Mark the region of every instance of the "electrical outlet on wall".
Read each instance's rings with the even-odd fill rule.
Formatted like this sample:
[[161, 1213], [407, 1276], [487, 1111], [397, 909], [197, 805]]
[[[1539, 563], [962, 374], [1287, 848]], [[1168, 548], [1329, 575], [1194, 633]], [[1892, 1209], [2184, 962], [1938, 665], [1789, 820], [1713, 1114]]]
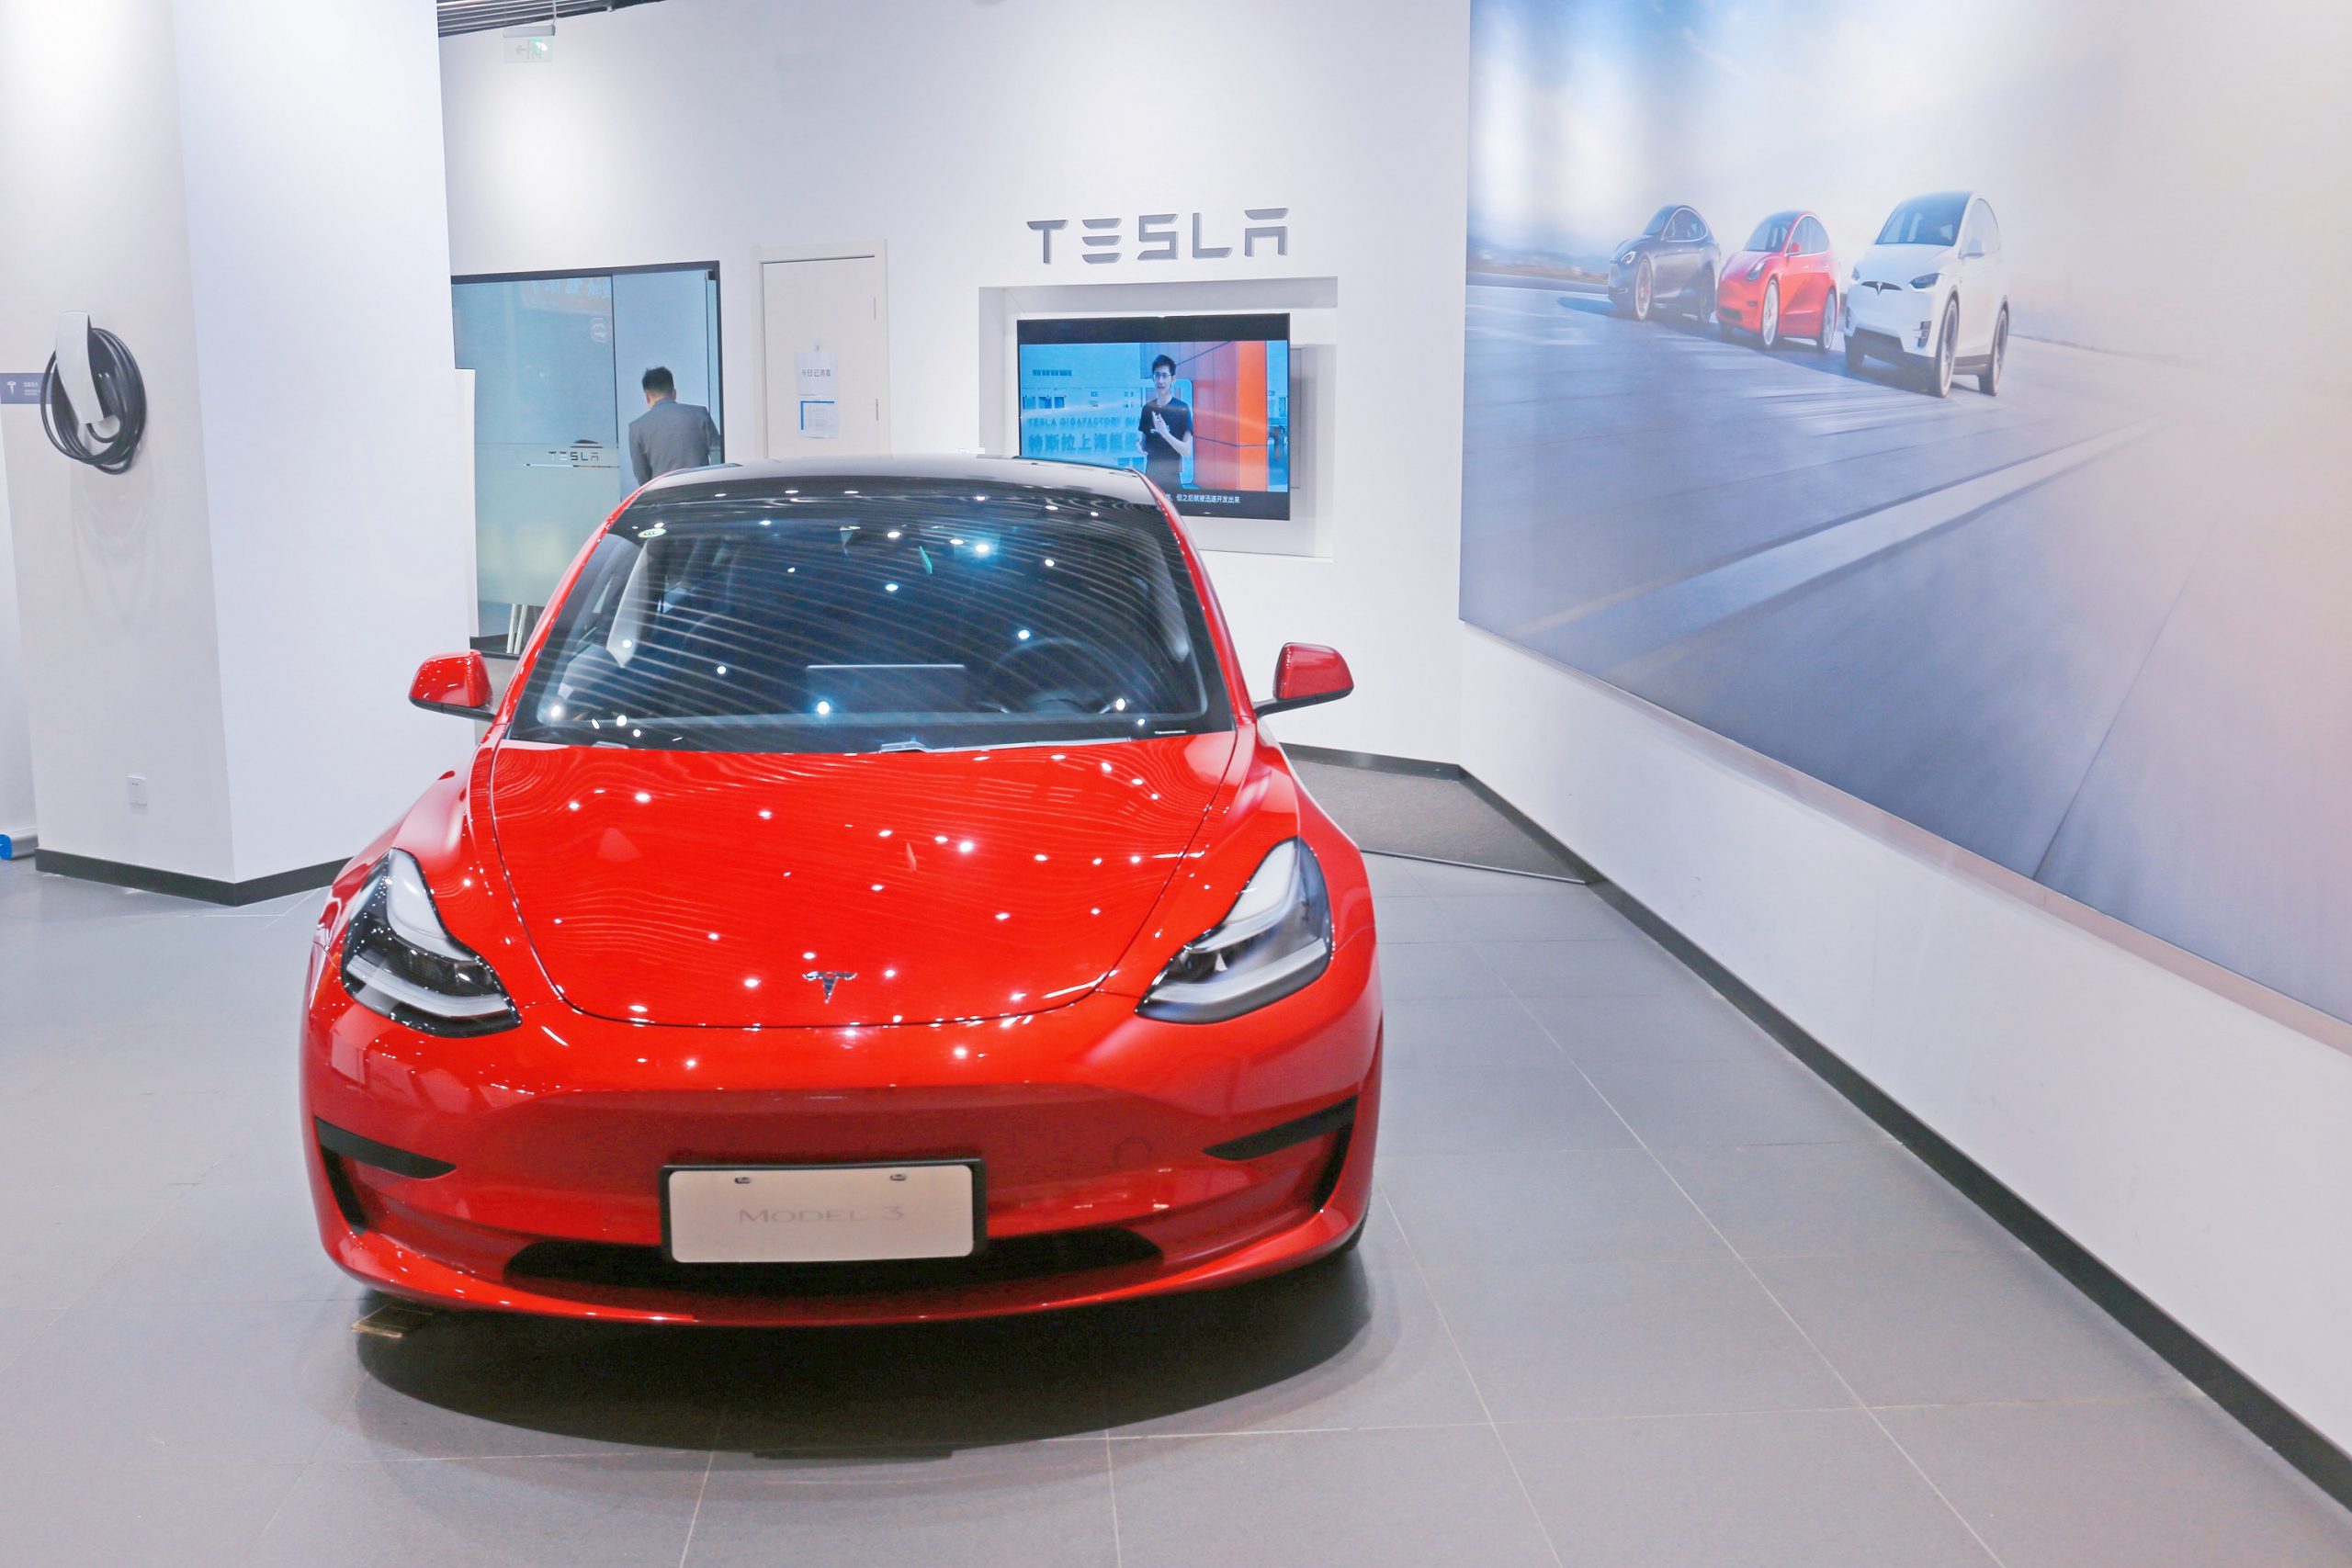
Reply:
[[134, 811], [146, 811], [149, 803], [148, 782], [143, 775], [128, 775], [127, 780], [127, 792], [129, 807]]

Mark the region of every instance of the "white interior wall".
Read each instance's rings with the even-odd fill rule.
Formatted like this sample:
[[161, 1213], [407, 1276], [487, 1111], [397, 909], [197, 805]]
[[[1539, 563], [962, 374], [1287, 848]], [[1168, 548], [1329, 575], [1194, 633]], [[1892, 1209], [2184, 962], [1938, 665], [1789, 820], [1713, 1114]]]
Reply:
[[[16, 370], [47, 363], [60, 311], [82, 309], [125, 341], [140, 362], [150, 408], [147, 441], [130, 473], [109, 477], [71, 463], [48, 447], [35, 407], [0, 407], [41, 840], [51, 850], [220, 880], [232, 874], [220, 686], [204, 477], [203, 417], [198, 396], [172, 11], [164, 0], [102, 0], [62, 7], [34, 0], [0, 0], [0, 93], [10, 128], [0, 164], [0, 361]], [[134, 774], [148, 780], [148, 809], [130, 808], [125, 780]]]
[[2254, 987], [1615, 689], [1476, 631], [1464, 632], [1464, 763], [2340, 1446], [2352, 1446], [2352, 1378], [2346, 1378], [2343, 1325], [2352, 1319], [2352, 1260], [2340, 1244], [2352, 1181], [2352, 1029]]
[[[1382, 9], [1375, 24], [1347, 0], [1196, 0], [1174, 27], [1165, 10], [1051, 0], [997, 6], [888, 0], [850, 6], [813, 0], [677, 0], [560, 24], [552, 64], [510, 67], [494, 32], [442, 43], [452, 257], [458, 273], [721, 260], [729, 451], [754, 454], [763, 419], [755, 247], [882, 240], [888, 245], [893, 437], [897, 451], [971, 450], [978, 444], [979, 290], [1091, 282], [1286, 276], [1338, 278], [1337, 517], [1321, 558], [1213, 553], [1210, 569], [1254, 679], [1267, 681], [1282, 640], [1327, 641], [1346, 652], [1359, 680], [1355, 697], [1283, 719], [1287, 739], [1444, 760], [1455, 753], [1461, 340], [1458, 299], [1466, 168], [1467, 13], [1465, 0]], [[1075, 260], [1078, 219], [1173, 210], [1224, 229], [1236, 254], [1221, 261], [1087, 266]], [[1237, 243], [1244, 206], [1289, 205], [1290, 254], [1243, 260]], [[1050, 267], [1026, 219], [1071, 219]]]
[[404, 694], [421, 659], [465, 647], [472, 625], [470, 496], [460, 491], [436, 39], [428, 6], [392, 0], [317, 6], [307, 0], [176, 0], [181, 118], [221, 665], [235, 879], [344, 859], [399, 814], [435, 773], [461, 761], [473, 738], [467, 726], [410, 707]]
[[5, 446], [0, 445], [0, 833], [20, 840], [35, 832], [35, 807], [21, 627], [9, 524]]
[[[401, 699], [418, 658], [464, 644], [471, 543], [459, 493], [435, 29], [422, 0], [361, 0], [323, 9], [283, 0], [220, 6], [164, 0], [96, 0], [71, 6], [0, 0], [0, 93], [11, 137], [0, 170], [0, 361], [13, 369], [46, 361], [59, 311], [82, 308], [125, 340], [141, 363], [150, 405], [147, 440], [127, 475], [105, 476], [50, 451], [32, 407], [1, 409], [42, 849], [232, 884], [343, 857], [375, 833], [467, 744], [465, 727], [414, 712]], [[144, 778], [149, 805], [131, 806], [126, 779]]]

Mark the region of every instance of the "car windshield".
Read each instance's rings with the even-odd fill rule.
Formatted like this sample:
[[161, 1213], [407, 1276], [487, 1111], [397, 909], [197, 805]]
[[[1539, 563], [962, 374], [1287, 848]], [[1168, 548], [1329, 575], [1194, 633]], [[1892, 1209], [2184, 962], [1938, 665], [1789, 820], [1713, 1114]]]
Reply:
[[1642, 231], [1642, 237], [1654, 238], [1663, 235], [1668, 223], [1679, 208], [1670, 206], [1659, 209]]
[[1764, 219], [1750, 235], [1744, 248], [1750, 252], [1769, 252], [1781, 250], [1788, 242], [1792, 225], [1796, 219], [1796, 214], [1781, 214]]
[[1955, 243], [1967, 199], [1964, 194], [1949, 194], [1918, 197], [1899, 206], [1889, 217], [1874, 243], [1881, 245], [1917, 244], [1949, 246]]
[[1226, 728], [1232, 719], [1202, 609], [1173, 532], [1157, 508], [1073, 491], [842, 478], [757, 493], [663, 495], [630, 506], [597, 545], [559, 607], [517, 707], [513, 737], [545, 742], [749, 752], [852, 752], [1138, 738]]

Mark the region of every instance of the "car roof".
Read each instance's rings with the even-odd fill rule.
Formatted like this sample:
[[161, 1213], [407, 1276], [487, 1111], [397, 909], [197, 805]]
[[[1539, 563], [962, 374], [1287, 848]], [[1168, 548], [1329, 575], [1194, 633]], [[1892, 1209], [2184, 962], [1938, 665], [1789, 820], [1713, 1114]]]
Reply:
[[720, 498], [738, 487], [748, 496], [797, 481], [914, 480], [942, 483], [976, 483], [1073, 491], [1131, 504], [1154, 504], [1147, 479], [1134, 469], [1025, 458], [966, 455], [928, 455], [901, 457], [863, 456], [762, 459], [674, 471], [653, 479], [638, 493], [639, 501], [662, 502]]

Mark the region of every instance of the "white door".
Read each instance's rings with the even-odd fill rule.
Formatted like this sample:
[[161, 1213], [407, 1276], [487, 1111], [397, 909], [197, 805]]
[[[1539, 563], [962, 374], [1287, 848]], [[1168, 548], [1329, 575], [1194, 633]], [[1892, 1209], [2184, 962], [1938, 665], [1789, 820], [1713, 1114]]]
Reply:
[[771, 457], [887, 454], [889, 450], [887, 326], [884, 261], [880, 254], [829, 254], [806, 258], [762, 260], [766, 453]]

